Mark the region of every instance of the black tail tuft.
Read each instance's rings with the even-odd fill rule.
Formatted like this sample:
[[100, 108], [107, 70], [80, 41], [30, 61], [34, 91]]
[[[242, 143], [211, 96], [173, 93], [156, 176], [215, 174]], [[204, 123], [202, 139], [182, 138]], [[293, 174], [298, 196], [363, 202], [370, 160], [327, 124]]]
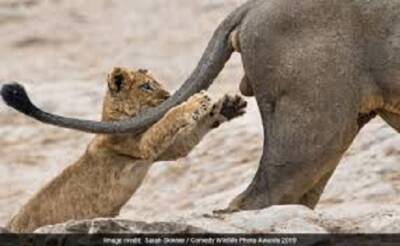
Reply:
[[30, 115], [36, 108], [32, 103], [29, 98], [23, 86], [18, 83], [14, 82], [14, 83], [5, 84], [1, 89], [1, 95], [3, 99], [8, 106], [12, 107], [21, 112]]

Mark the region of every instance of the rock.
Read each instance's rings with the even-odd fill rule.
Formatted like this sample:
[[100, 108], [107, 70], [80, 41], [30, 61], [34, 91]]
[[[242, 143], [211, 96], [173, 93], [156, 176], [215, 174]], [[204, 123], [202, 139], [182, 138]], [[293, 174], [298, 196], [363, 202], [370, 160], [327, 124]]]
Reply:
[[236, 227], [243, 228], [248, 233], [326, 233], [327, 231], [319, 225], [319, 215], [312, 210], [304, 206], [298, 205], [285, 205], [281, 206], [273, 206], [267, 209], [255, 211], [248, 211], [232, 214], [226, 218], [226, 222]]
[[264, 210], [245, 211], [229, 214], [215, 215], [211, 214], [201, 215], [191, 215], [181, 218], [171, 218], [166, 222], [146, 222], [123, 219], [99, 218], [91, 220], [71, 221], [55, 225], [50, 225], [37, 229], [35, 233], [289, 233], [317, 233], [321, 234], [330, 233], [372, 233], [376, 232], [385, 233], [398, 233], [400, 230], [400, 207], [393, 205], [385, 205], [377, 206], [358, 204], [352, 204], [352, 209], [345, 209], [350, 205], [346, 204], [340, 209], [336, 209], [321, 211], [314, 211], [304, 206], [298, 205], [287, 205], [273, 206]]
[[10, 231], [4, 227], [0, 226], [0, 234], [5, 233], [10, 233]]
[[36, 230], [35, 233], [203, 233], [207, 232], [214, 233], [326, 233], [327, 231], [319, 225], [319, 216], [313, 211], [303, 206], [297, 205], [287, 205], [283, 206], [274, 206], [263, 210], [247, 211], [216, 216], [212, 215], [204, 215], [199, 217], [185, 218], [172, 222], [157, 222], [149, 223], [138, 221], [133, 221], [118, 219], [99, 219], [75, 221], [70, 221], [61, 224], [45, 226]]
[[322, 213], [320, 211], [321, 225], [329, 231], [333, 233], [390, 233], [397, 234], [400, 230], [400, 207], [396, 205], [385, 204], [377, 205], [354, 203], [352, 204], [348, 203], [344, 205], [335, 207], [329, 209], [325, 209]]
[[218, 233], [324, 233], [328, 232], [320, 225], [320, 219], [318, 214], [312, 210], [304, 206], [298, 205], [280, 205], [261, 210], [246, 211], [229, 214], [215, 216], [211, 215], [207, 215], [202, 218], [196, 218], [185, 221], [187, 223], [202, 228], [206, 228], [210, 231]]
[[69, 221], [68, 222], [54, 225], [50, 225], [39, 228], [34, 233], [90, 233], [88, 234], [96, 233], [204, 233], [208, 231], [193, 226], [180, 224], [172, 222], [159, 222], [149, 223], [138, 221], [133, 221], [117, 219], [101, 218], [91, 220]]

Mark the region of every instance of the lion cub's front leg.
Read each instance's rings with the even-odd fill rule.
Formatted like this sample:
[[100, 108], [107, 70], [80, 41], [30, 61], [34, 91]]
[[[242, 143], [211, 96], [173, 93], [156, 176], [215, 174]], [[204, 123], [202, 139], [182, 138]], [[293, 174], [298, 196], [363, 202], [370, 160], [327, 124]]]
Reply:
[[244, 114], [247, 105], [246, 101], [239, 96], [233, 96], [225, 95], [225, 96], [213, 104], [210, 112], [204, 115], [201, 119], [197, 121], [195, 126], [178, 133], [174, 141], [157, 159], [161, 161], [172, 160], [187, 156], [190, 152], [201, 140], [205, 135], [218, 127], [223, 123], [231, 120]]
[[200, 120], [212, 110], [211, 99], [205, 92], [201, 92], [196, 94], [183, 103], [170, 110], [164, 117], [145, 132], [140, 141], [139, 147], [141, 158], [145, 160], [154, 161], [172, 144], [179, 133], [189, 131], [196, 127], [198, 121]]

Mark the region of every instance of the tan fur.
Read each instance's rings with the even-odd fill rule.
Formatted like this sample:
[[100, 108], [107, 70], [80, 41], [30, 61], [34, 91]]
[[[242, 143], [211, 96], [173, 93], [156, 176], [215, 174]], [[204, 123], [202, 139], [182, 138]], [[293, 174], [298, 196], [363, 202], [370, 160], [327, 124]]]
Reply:
[[[213, 104], [208, 96], [203, 92], [193, 96], [186, 102], [172, 109], [159, 121], [145, 132], [139, 135], [128, 134], [112, 135], [96, 135], [89, 145], [85, 153], [77, 162], [70, 166], [33, 196], [10, 221], [7, 226], [10, 231], [17, 232], [31, 232], [40, 226], [58, 223], [73, 219], [87, 219], [97, 217], [109, 217], [118, 215], [121, 208], [141, 185], [142, 181], [153, 162], [159, 160], [173, 160], [187, 155], [206, 133], [220, 124], [244, 113], [245, 102], [239, 97], [232, 97], [226, 96]], [[102, 117], [103, 121], [119, 120], [132, 117], [150, 107], [154, 107], [160, 104], [168, 98], [169, 94], [147, 71], [141, 70], [136, 72], [121, 68], [115, 68], [107, 78], [108, 88], [104, 101]]]

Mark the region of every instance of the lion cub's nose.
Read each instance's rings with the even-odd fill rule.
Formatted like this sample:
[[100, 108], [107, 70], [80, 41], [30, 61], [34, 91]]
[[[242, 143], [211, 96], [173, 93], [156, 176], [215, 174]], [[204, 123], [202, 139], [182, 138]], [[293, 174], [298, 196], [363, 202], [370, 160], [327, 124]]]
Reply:
[[163, 92], [161, 96], [163, 100], [164, 98], [165, 100], [169, 98], [170, 96], [171, 95], [167, 92], [164, 93]]

